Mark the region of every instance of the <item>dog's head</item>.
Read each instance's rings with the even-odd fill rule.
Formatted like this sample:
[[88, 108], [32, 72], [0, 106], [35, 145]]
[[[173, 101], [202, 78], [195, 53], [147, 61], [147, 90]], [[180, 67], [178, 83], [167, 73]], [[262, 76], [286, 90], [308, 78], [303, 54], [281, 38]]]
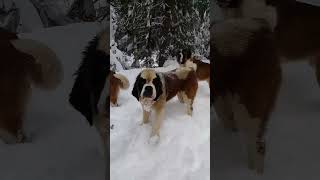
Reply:
[[149, 69], [144, 69], [137, 77], [132, 91], [132, 95], [139, 101], [143, 100], [145, 98], [150, 98], [154, 100], [152, 101], [157, 101], [162, 94], [163, 93], [162, 86], [163, 88], [162, 82], [160, 78], [160, 76], [155, 70]]
[[189, 49], [183, 49], [183, 50], [178, 52], [177, 55], [177, 62], [182, 65], [185, 64], [187, 60], [191, 58], [192, 54], [191, 50]]

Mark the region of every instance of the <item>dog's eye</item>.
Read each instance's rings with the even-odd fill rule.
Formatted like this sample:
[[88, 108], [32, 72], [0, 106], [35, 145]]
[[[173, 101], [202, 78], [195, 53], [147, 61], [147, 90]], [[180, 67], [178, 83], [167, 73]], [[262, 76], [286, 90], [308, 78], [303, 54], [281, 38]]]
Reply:
[[144, 85], [146, 82], [146, 80], [140, 77], [139, 80], [139, 85]]
[[154, 84], [158, 84], [162, 82], [161, 81], [159, 77], [157, 76], [153, 81]]

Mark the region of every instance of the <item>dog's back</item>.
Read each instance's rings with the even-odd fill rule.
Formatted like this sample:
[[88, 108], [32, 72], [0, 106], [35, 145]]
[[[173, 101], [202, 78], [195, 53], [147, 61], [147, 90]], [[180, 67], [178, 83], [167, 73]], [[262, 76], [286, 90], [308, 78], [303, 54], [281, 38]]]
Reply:
[[189, 68], [181, 67], [183, 68], [179, 68], [174, 71], [164, 74], [165, 79], [166, 83], [167, 95], [167, 101], [168, 101], [174, 97], [175, 96], [176, 96], [179, 91], [189, 92], [192, 94], [196, 94], [196, 93], [198, 86], [197, 77], [196, 73], [193, 69]]

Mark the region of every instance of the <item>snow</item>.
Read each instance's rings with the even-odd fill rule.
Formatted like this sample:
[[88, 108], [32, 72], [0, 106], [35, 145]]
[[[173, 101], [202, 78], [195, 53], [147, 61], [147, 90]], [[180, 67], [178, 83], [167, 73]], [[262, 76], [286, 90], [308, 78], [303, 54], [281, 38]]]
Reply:
[[319, 180], [319, 167], [320, 155], [319, 157], [320, 146], [318, 138], [320, 134], [319, 131], [320, 124], [319, 119], [320, 91], [313, 70], [310, 65], [305, 62], [301, 62], [284, 65], [283, 82], [276, 105], [269, 124], [267, 136], [267, 153], [265, 165], [265, 174], [260, 178], [251, 171], [247, 169], [246, 152], [237, 134], [226, 133], [220, 125], [216, 125], [216, 120], [212, 130], [214, 134], [213, 145], [214, 149], [213, 154], [213, 179], [260, 180], [267, 180], [274, 179], [289, 180], [298, 179]]
[[[200, 82], [198, 92], [194, 104], [194, 113], [192, 117], [187, 115], [185, 105], [181, 104], [176, 97], [168, 102], [165, 110], [166, 114], [160, 132], [160, 140], [159, 144], [148, 143], [150, 139], [151, 128], [150, 124], [143, 125], [139, 125], [142, 121], [142, 111], [140, 103], [131, 94], [132, 88], [137, 75], [143, 69], [132, 69], [119, 72], [127, 77], [130, 82], [130, 86], [128, 90], [121, 90], [119, 100], [120, 107], [110, 107], [110, 120], [114, 127], [111, 131], [110, 153], [111, 179], [114, 180], [163, 180], [167, 179], [182, 180], [209, 180], [210, 174], [210, 110], [209, 103], [210, 91], [206, 82]], [[170, 66], [165, 68], [156, 68], [160, 71], [174, 70], [175, 66]], [[154, 115], [152, 115], [150, 121], [154, 120]]]
[[99, 180], [104, 179], [104, 161], [100, 139], [98, 134], [95, 129], [90, 127], [84, 117], [70, 106], [68, 102], [68, 96], [74, 83], [72, 75], [79, 65], [81, 58], [81, 53], [87, 44], [101, 28], [95, 23], [87, 23], [85, 24], [77, 24], [61, 27], [57, 27], [35, 31], [30, 34], [21, 34], [20, 37], [36, 39], [46, 44], [54, 50], [63, 63], [65, 74], [64, 80], [58, 89], [51, 91], [43, 91], [38, 89], [34, 89], [25, 119], [25, 130], [28, 136], [31, 136], [33, 142], [17, 145], [7, 145], [0, 142], [0, 179], [3, 180], [73, 180]]

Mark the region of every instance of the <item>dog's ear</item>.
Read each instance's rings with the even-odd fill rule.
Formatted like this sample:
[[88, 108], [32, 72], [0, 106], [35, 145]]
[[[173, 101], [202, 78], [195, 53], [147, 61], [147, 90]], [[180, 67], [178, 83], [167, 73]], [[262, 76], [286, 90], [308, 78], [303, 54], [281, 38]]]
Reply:
[[181, 64], [181, 59], [183, 55], [182, 55], [181, 51], [177, 51], [176, 54], [176, 59], [179, 64]]
[[183, 57], [183, 59], [190, 59], [192, 54], [191, 50], [188, 48], [189, 49], [185, 49], [182, 51]]
[[135, 83], [134, 82], [134, 86], [132, 92], [132, 94], [139, 102], [140, 90], [141, 92], [140, 87], [141, 89], [140, 85], [142, 82], [141, 83], [142, 78], [140, 77], [141, 73], [137, 76]]
[[78, 73], [73, 87], [72, 86], [72, 90], [69, 96], [69, 103], [86, 118], [90, 125], [94, 124], [93, 123], [93, 118], [92, 120], [93, 112], [91, 108], [90, 90], [88, 87], [88, 77], [86, 73], [80, 73], [79, 75]]
[[153, 83], [156, 89], [156, 96], [155, 100], [156, 102], [163, 93], [162, 87], [162, 83], [160, 77], [160, 75], [158, 74], [155, 75], [157, 76], [153, 81]]

